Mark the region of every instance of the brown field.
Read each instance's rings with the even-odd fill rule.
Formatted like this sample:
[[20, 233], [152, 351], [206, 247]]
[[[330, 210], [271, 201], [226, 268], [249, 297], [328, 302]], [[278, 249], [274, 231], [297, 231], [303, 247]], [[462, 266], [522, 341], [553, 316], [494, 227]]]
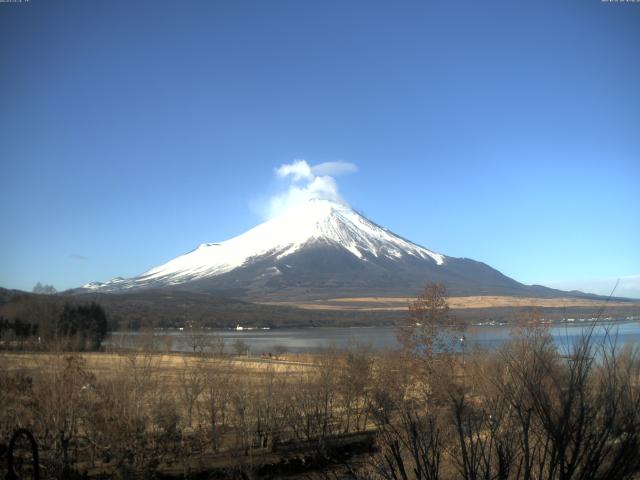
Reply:
[[[574, 298], [545, 298], [498, 296], [463, 296], [461, 297], [448, 297], [448, 303], [451, 309], [459, 309], [517, 307], [561, 308], [566, 307], [591, 307], [596, 309], [605, 303], [601, 300]], [[304, 302], [269, 302], [264, 304], [275, 305], [287, 305], [305, 309], [320, 310], [385, 311], [403, 311], [407, 310], [409, 303], [416, 299], [407, 297], [348, 297]], [[607, 303], [607, 307], [627, 307], [634, 304], [630, 302], [612, 301]]]
[[[218, 357], [208, 357], [179, 353], [166, 354], [162, 353], [153, 354], [145, 353], [137, 355], [151, 359], [155, 373], [164, 379], [174, 379], [181, 372], [196, 365], [225, 370], [232, 374], [248, 377], [254, 376], [258, 377], [268, 371], [280, 374], [296, 374], [307, 371], [315, 367], [312, 356], [306, 355], [288, 355], [280, 360], [267, 360], [258, 358]], [[131, 359], [135, 352], [123, 353], [101, 352], [88, 352], [78, 354], [84, 361], [87, 369], [100, 378], [110, 377], [118, 374]], [[45, 353], [4, 352], [0, 354], [0, 363], [4, 370], [38, 371], [56, 364], [60, 361], [60, 354]]]
[[[524, 330], [509, 348], [494, 352], [446, 353], [435, 356], [405, 349], [402, 354], [381, 353], [355, 346], [347, 352], [328, 352], [323, 355], [285, 355], [278, 360], [119, 350], [100, 353], [47, 352], [0, 352], [0, 446], [18, 427], [30, 429], [39, 444], [42, 478], [92, 478], [214, 478], [247, 479], [288, 478], [368, 480], [372, 478], [400, 478], [405, 466], [437, 469], [439, 480], [457, 480], [472, 451], [480, 475], [472, 478], [493, 478], [504, 463], [512, 471], [521, 467], [525, 454], [536, 461], [527, 463], [527, 478], [559, 478], [547, 475], [563, 466], [553, 451], [577, 451], [582, 460], [569, 468], [572, 478], [582, 478], [578, 473], [599, 470], [607, 480], [629, 480], [640, 471], [637, 449], [640, 439], [639, 359], [637, 350], [610, 350], [604, 362], [594, 361], [590, 348], [576, 349], [569, 362], [544, 340], [544, 330]], [[407, 336], [409, 348], [422, 336]], [[557, 436], [561, 428], [576, 434]], [[0, 461], [0, 478], [8, 476]], [[521, 474], [501, 478], [524, 478]]]

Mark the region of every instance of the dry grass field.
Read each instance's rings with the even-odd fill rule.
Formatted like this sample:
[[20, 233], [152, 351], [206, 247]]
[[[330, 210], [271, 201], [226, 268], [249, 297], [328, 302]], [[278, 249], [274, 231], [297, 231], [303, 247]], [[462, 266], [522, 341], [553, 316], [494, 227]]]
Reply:
[[[362, 416], [362, 399], [351, 399], [360, 405], [358, 412], [338, 404], [340, 385], [345, 384], [352, 391], [353, 378], [340, 383], [344, 375], [333, 357], [289, 354], [273, 359], [120, 350], [116, 352], [0, 352], [0, 400], [8, 406], [0, 416], [0, 461], [2, 457], [2, 440], [19, 425], [28, 427], [38, 438], [45, 478], [70, 478], [61, 469], [70, 464], [90, 477], [109, 478], [138, 478], [140, 472], [162, 472], [164, 478], [188, 478], [190, 472], [216, 472], [224, 478], [238, 474], [242, 469], [277, 468], [290, 457], [296, 461], [285, 468], [302, 469], [299, 457], [314, 454], [318, 437], [325, 444], [362, 442], [366, 421]], [[347, 439], [332, 439], [346, 433]], [[364, 440], [370, 441], [371, 435], [366, 433]], [[0, 478], [5, 473], [0, 465]]]
[[[290, 354], [278, 360], [268, 360], [257, 358], [227, 357], [206, 357], [181, 353], [165, 353], [143, 354], [132, 352], [121, 353], [103, 352], [75, 353], [84, 360], [86, 369], [100, 378], [110, 377], [116, 375], [137, 356], [138, 360], [143, 356], [150, 360], [156, 373], [162, 378], [169, 379], [177, 377], [180, 372], [196, 366], [227, 371], [232, 374], [244, 377], [260, 376], [267, 372], [273, 372], [279, 374], [294, 375], [315, 368], [313, 356], [307, 355], [294, 355]], [[40, 371], [58, 363], [62, 355], [43, 352], [0, 352], [0, 362], [5, 370], [12, 371], [35, 372]]]
[[[518, 308], [525, 307], [555, 308], [590, 307], [595, 311], [604, 304], [602, 300], [575, 298], [544, 298], [501, 296], [466, 296], [462, 297], [449, 297], [448, 302], [451, 309], [501, 308], [506, 307]], [[296, 303], [288, 302], [269, 302], [268, 305], [287, 305], [305, 309], [316, 310], [376, 311], [406, 311], [410, 302], [415, 299], [407, 297], [351, 297], [347, 298], [337, 298]], [[628, 307], [633, 302], [612, 301], [607, 303], [607, 307]]]

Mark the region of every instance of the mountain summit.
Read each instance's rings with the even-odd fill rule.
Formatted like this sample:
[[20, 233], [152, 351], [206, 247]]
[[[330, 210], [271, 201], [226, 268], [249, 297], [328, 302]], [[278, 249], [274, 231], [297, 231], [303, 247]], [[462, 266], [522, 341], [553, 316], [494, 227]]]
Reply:
[[[93, 282], [82, 287], [83, 291], [120, 292], [150, 288], [169, 287], [195, 291], [212, 291], [229, 292], [252, 299], [324, 298], [355, 295], [413, 295], [428, 281], [444, 282], [451, 294], [468, 295], [492, 294], [509, 295], [530, 294], [543, 287], [527, 287], [480, 262], [445, 256], [415, 244], [374, 223], [347, 206], [327, 200], [312, 199], [238, 236], [224, 242], [202, 244], [192, 251], [130, 279], [117, 278], [105, 283]], [[554, 290], [544, 289], [547, 294]]]

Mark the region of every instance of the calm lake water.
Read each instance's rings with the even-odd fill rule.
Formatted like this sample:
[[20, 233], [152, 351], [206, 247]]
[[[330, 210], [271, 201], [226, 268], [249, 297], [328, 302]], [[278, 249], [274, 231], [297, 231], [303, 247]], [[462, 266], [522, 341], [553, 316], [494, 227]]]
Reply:
[[[353, 343], [367, 344], [375, 348], [393, 348], [397, 346], [395, 327], [320, 327], [312, 328], [257, 330], [205, 330], [203, 334], [223, 337], [225, 344], [225, 351], [232, 352], [234, 342], [241, 340], [250, 347], [251, 353], [259, 355], [263, 352], [274, 352], [277, 346], [284, 346], [287, 351], [299, 353], [317, 351], [327, 347], [344, 348]], [[491, 349], [501, 346], [511, 338], [511, 329], [507, 326], [470, 326], [462, 333], [465, 338], [465, 349], [477, 347]], [[640, 342], [640, 321], [616, 321], [594, 327], [594, 339], [603, 339], [608, 328], [610, 336], [615, 336], [619, 344]], [[561, 350], [565, 349], [582, 336], [585, 329], [593, 327], [588, 322], [574, 324], [560, 324], [550, 327], [551, 334], [556, 344]], [[155, 333], [154, 338], [159, 345], [169, 346], [173, 351], [190, 351], [189, 334], [179, 331], [163, 331]], [[142, 336], [115, 332], [111, 342], [136, 343]]]

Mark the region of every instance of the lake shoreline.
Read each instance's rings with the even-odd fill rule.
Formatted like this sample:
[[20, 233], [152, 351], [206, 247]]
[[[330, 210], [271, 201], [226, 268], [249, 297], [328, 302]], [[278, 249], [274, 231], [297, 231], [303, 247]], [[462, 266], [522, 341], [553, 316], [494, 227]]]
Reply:
[[[113, 332], [107, 342], [107, 346], [117, 344], [124, 348], [133, 346], [142, 342], [162, 344], [166, 351], [186, 352], [192, 350], [194, 336], [200, 336], [199, 341], [204, 345], [215, 342], [222, 342], [225, 353], [243, 347], [253, 355], [269, 354], [279, 350], [294, 353], [310, 353], [332, 348], [343, 349], [353, 345], [369, 346], [374, 349], [394, 349], [398, 347], [397, 336], [398, 326], [317, 326], [304, 328], [286, 327], [263, 329], [208, 329], [189, 331], [174, 329], [157, 329], [152, 332]], [[549, 329], [551, 336], [557, 344], [567, 344], [566, 338], [575, 341], [583, 331], [593, 328], [598, 337], [614, 331], [624, 343], [640, 339], [640, 320], [626, 318], [586, 322], [569, 322], [539, 325]], [[455, 330], [454, 334], [463, 337], [467, 348], [496, 348], [513, 338], [514, 324], [504, 325], [471, 325], [461, 330]]]

